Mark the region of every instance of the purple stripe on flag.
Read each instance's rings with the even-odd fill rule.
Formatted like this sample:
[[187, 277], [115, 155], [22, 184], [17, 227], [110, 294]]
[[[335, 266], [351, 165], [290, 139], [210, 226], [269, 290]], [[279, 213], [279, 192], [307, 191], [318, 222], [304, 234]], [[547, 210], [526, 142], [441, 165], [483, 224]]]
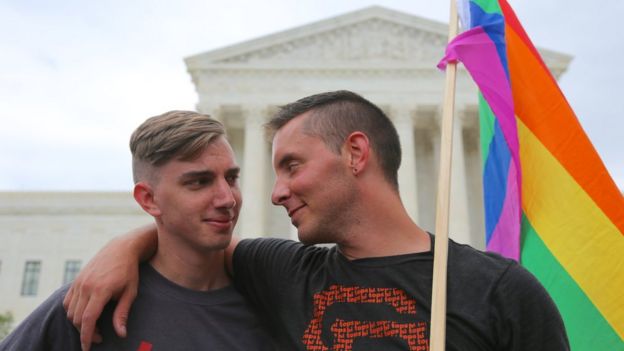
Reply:
[[515, 164], [510, 161], [509, 166], [507, 182], [507, 192], [499, 220], [491, 236], [489, 241], [486, 245], [488, 251], [498, 252], [502, 255], [519, 261], [520, 253], [520, 221], [521, 211], [519, 199], [517, 172]]
[[443, 70], [449, 61], [461, 61], [468, 70], [475, 81], [499, 122], [513, 158], [517, 160], [518, 148], [517, 130], [513, 106], [513, 98], [505, 70], [500, 60], [496, 46], [482, 27], [476, 27], [459, 35], [447, 46], [446, 54], [437, 66]]
[[499, 218], [495, 219], [496, 224], [486, 248], [498, 252], [505, 256], [518, 260], [519, 256], [521, 215], [521, 205], [520, 201], [521, 187], [521, 180], [518, 135], [512, 95], [510, 86], [505, 69], [499, 55], [496, 45], [482, 27], [476, 27], [457, 36], [447, 47], [445, 56], [437, 66], [442, 69], [451, 61], [461, 61], [468, 71], [479, 88], [484, 98], [488, 103], [498, 123], [511, 157], [507, 173], [506, 188], [492, 189], [504, 193], [504, 200]]

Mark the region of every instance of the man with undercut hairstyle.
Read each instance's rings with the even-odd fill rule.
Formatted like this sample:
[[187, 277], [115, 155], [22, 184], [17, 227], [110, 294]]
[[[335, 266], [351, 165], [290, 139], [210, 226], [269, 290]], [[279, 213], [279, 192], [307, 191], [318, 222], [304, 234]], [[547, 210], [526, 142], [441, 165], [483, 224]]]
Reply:
[[[107, 305], [99, 325], [104, 342], [94, 346], [94, 350], [241, 350], [273, 350], [273, 342], [252, 308], [233, 286], [225, 267], [225, 248], [229, 245], [242, 203], [238, 182], [239, 169], [221, 123], [205, 115], [187, 111], [172, 111], [148, 119], [135, 130], [130, 141], [134, 182], [133, 196], [144, 211], [154, 217], [158, 247], [153, 256], [139, 267], [139, 280], [132, 287], [132, 295], [137, 294], [122, 337], [117, 337], [112, 328], [114, 304]], [[35, 311], [10, 335], [0, 345], [0, 350], [81, 350], [80, 335], [67, 319], [62, 302], [68, 287], [64, 287], [55, 293]], [[115, 261], [123, 259], [124, 251], [110, 252], [108, 258]], [[129, 302], [126, 295], [120, 299], [119, 306], [127, 306]]]
[[[301, 242], [265, 238], [234, 241], [226, 251], [226, 260], [236, 286], [268, 319], [270, 327], [277, 331], [279, 348], [283, 350], [429, 350], [429, 343], [434, 236], [421, 229], [408, 215], [399, 196], [397, 176], [401, 158], [401, 151], [397, 132], [388, 117], [374, 104], [353, 92], [337, 91], [309, 96], [283, 107], [267, 126], [273, 144], [272, 159], [276, 179], [272, 194], [272, 203], [284, 207], [298, 233]], [[562, 320], [554, 303], [535, 277], [514, 261], [450, 241], [448, 251], [448, 291], [446, 323], [446, 350], [468, 351], [475, 350], [549, 351], [570, 350]], [[79, 276], [67, 301], [69, 313], [90, 339], [93, 328], [92, 314], [106, 302], [108, 296], [93, 296], [93, 292], [103, 288], [108, 295], [122, 294], [135, 280], [139, 256], [151, 254], [157, 244], [153, 230], [142, 229], [129, 234], [98, 254], [88, 270]], [[108, 252], [124, 251], [124, 260], [113, 261], [107, 258]], [[336, 243], [331, 249], [313, 244]], [[112, 273], [99, 280], [104, 271]]]

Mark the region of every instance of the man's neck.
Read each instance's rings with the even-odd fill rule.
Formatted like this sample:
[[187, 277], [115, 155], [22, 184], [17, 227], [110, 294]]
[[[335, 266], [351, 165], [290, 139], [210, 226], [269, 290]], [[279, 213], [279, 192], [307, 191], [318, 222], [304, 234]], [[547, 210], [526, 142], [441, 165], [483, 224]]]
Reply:
[[344, 256], [350, 259], [391, 256], [412, 253], [426, 252], [432, 249], [429, 235], [412, 220], [402, 204], [398, 194], [388, 191], [378, 191], [369, 193], [364, 192], [364, 198], [359, 203], [356, 216], [359, 220], [349, 228], [345, 228], [345, 233], [341, 241], [337, 243], [340, 251]]
[[351, 260], [364, 258], [394, 256], [412, 253], [426, 252], [431, 250], [431, 244], [429, 235], [414, 223], [412, 225], [400, 227], [395, 226], [376, 229], [365, 230], [347, 240], [337, 244], [338, 250], [346, 257]]
[[216, 250], [198, 254], [179, 253], [175, 250], [159, 247], [157, 252], [149, 262], [161, 275], [176, 284], [191, 290], [202, 291], [207, 291], [219, 289], [230, 285], [231, 281], [224, 268], [224, 250]]

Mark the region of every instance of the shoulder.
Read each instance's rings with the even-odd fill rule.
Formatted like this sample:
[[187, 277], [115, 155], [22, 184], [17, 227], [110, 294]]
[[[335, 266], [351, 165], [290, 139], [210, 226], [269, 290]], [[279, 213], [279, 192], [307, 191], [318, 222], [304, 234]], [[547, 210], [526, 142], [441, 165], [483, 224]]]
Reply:
[[540, 299], [548, 298], [547, 293], [535, 276], [516, 261], [503, 257], [496, 253], [486, 252], [475, 249], [468, 245], [459, 244], [451, 241], [449, 248], [449, 273], [462, 284], [469, 282], [472, 286], [476, 286], [484, 292], [488, 291], [503, 298], [512, 297], [525, 299], [530, 296]]
[[18, 325], [14, 331], [0, 344], [0, 349], [5, 350], [79, 350], [80, 345], [78, 332], [67, 318], [66, 313], [62, 305], [63, 299], [69, 288], [69, 284], [59, 289], [52, 294]]
[[294, 247], [302, 245], [301, 243], [292, 240], [273, 238], [255, 238], [253, 239], [244, 239], [239, 242], [237, 248], [236, 246], [235, 254], [241, 251], [256, 249], [261, 248], [273, 248]]
[[466, 244], [459, 244], [449, 239], [449, 268], [459, 273], [464, 273], [473, 276], [476, 274], [480, 275], [484, 275], [492, 278], [504, 276], [509, 269], [513, 266], [519, 265], [513, 260], [503, 257], [496, 253], [480, 251]]
[[[555, 304], [547, 291], [533, 274], [517, 262], [494, 253], [479, 251], [469, 246], [451, 242], [449, 248], [449, 284], [465, 298], [476, 301], [482, 301], [481, 307], [487, 306], [488, 319], [492, 324], [500, 344], [504, 345], [503, 349], [534, 350], [569, 350], [567, 338], [561, 317]], [[523, 339], [522, 347], [517, 343]]]
[[537, 306], [554, 305], [547, 291], [533, 274], [516, 261], [501, 256], [495, 253], [479, 251], [467, 245], [450, 242], [449, 253], [449, 274], [465, 279], [458, 279], [460, 283], [470, 282], [472, 286], [478, 287], [483, 293], [487, 291], [494, 300], [503, 305], [511, 301], [518, 305], [529, 304]]
[[46, 320], [55, 319], [56, 316], [62, 317], [62, 321], [66, 321], [66, 313], [63, 307], [63, 300], [69, 289], [70, 285], [66, 285], [56, 290], [54, 293], [53, 293], [40, 305], [35, 309], [31, 315], [35, 315], [41, 318], [45, 318]]
[[304, 245], [299, 242], [291, 240], [271, 238], [257, 238], [255, 239], [245, 239], [239, 242], [234, 252], [234, 260], [261, 259], [282, 259], [296, 257], [302, 258], [306, 256], [325, 255], [329, 250], [323, 247]]
[[274, 274], [280, 276], [285, 276], [294, 272], [313, 269], [323, 264], [332, 251], [326, 247], [303, 245], [302, 243], [290, 240], [267, 238], [259, 238], [257, 239], [245, 239], [240, 242], [234, 252], [233, 259], [233, 268], [235, 277], [242, 272], [249, 271], [261, 272], [264, 274]]

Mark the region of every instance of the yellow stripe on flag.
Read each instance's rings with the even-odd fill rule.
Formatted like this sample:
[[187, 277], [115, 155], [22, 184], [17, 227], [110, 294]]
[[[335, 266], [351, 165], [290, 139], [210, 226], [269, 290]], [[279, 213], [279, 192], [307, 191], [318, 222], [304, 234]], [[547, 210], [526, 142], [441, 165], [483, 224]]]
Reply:
[[520, 156], [522, 167], [522, 205], [528, 219], [544, 243], [614, 329], [624, 340], [624, 261], [624, 237], [619, 230], [557, 160], [519, 118], [517, 118], [520, 143]]

